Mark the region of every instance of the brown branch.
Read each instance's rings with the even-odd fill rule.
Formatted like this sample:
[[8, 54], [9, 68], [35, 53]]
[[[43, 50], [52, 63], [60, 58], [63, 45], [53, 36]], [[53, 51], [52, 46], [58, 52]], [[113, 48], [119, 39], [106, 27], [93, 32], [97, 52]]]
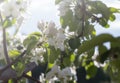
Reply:
[[10, 63], [0, 70], [0, 75], [7, 69], [17, 62], [18, 62], [20, 58], [21, 58], [25, 55], [26, 51], [26, 50], [22, 53], [20, 53], [22, 54], [18, 56], [14, 61]]
[[[6, 30], [4, 26], [3, 28], [3, 42], [4, 54], [7, 64], [11, 63], [10, 62], [10, 59], [8, 55], [7, 45], [6, 38]], [[1, 23], [4, 23], [3, 18], [2, 20], [1, 12], [0, 15]]]
[[40, 81], [32, 77], [25, 74], [23, 74], [23, 77], [30, 79], [36, 82], [37, 83], [42, 83]]
[[6, 42], [7, 44], [6, 39], [6, 30], [7, 29], [3, 28], [3, 42], [4, 54], [7, 64], [11, 63], [10, 62], [10, 59], [8, 53], [7, 46]]
[[81, 0], [82, 5], [81, 6], [82, 12], [82, 16], [81, 21], [82, 19], [82, 26], [81, 24], [82, 30], [81, 32], [78, 36], [78, 37], [82, 37], [84, 33], [85, 23], [85, 18], [86, 10], [86, 6], [84, 0]]

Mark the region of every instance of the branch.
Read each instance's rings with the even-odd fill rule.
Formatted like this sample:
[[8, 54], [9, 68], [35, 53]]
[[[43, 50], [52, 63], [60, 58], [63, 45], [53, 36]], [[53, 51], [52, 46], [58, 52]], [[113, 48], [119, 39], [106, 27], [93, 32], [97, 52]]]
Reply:
[[23, 77], [30, 79], [36, 82], [37, 83], [42, 83], [40, 81], [32, 77], [25, 74], [23, 74]]
[[[10, 62], [10, 59], [8, 55], [7, 45], [5, 44], [7, 44], [6, 39], [6, 30], [3, 26], [3, 43], [4, 53], [7, 64], [11, 63]], [[2, 18], [1, 13], [0, 12], [0, 17], [2, 24], [4, 22]]]
[[84, 0], [81, 0], [82, 5], [81, 8], [83, 13], [82, 14], [82, 20], [81, 18], [82, 22], [82, 26], [80, 27], [82, 27], [82, 31], [81, 32], [78, 36], [78, 37], [82, 37], [84, 32], [85, 24], [85, 20], [86, 8]]
[[25, 55], [26, 51], [26, 50], [22, 53], [20, 54], [22, 55], [20, 55], [12, 62], [7, 65], [2, 69], [0, 71], [0, 75], [7, 69], [13, 65], [14, 63], [18, 62], [20, 58], [21, 58]]
[[10, 63], [10, 59], [8, 55], [8, 52], [6, 42], [6, 30], [7, 29], [3, 28], [3, 43], [4, 53], [6, 60], [7, 64], [9, 64]]

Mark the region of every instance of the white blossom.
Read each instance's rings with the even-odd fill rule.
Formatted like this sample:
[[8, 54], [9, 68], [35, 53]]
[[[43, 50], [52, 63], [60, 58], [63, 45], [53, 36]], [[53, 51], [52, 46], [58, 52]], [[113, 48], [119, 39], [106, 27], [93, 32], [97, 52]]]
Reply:
[[47, 51], [43, 48], [37, 48], [32, 51], [33, 55], [34, 56], [30, 56], [31, 60], [30, 58], [30, 62], [36, 62], [34, 63], [38, 64], [38, 61], [43, 62], [44, 62], [44, 59], [43, 54]]
[[59, 3], [59, 8], [58, 9], [60, 12], [60, 14], [58, 15], [63, 16], [64, 16], [69, 9], [69, 7], [71, 3], [72, 0], [64, 0]]
[[[56, 65], [52, 67], [51, 71], [49, 71], [46, 75], [46, 79], [48, 80], [52, 80], [50, 79], [56, 78], [56, 80], [61, 80], [64, 82], [62, 83], [66, 83], [70, 80], [74, 80], [71, 78], [74, 77], [76, 74], [75, 68], [73, 67], [67, 67], [61, 70], [60, 71], [60, 67]], [[76, 79], [75, 78], [75, 80], [76, 80]]]
[[41, 83], [45, 83], [45, 79], [46, 80], [43, 73], [39, 76], [39, 78]]
[[57, 33], [57, 29], [55, 27], [55, 23], [51, 21], [48, 25], [48, 26], [49, 27], [45, 28], [44, 33], [46, 36], [51, 37], [55, 36]]
[[54, 65], [51, 70], [52, 71], [49, 71], [46, 75], [46, 79], [48, 79], [48, 80], [52, 78], [53, 78], [56, 74], [57, 76], [60, 71], [60, 67], [56, 65]]
[[63, 51], [64, 49], [64, 42], [66, 39], [66, 37], [64, 29], [60, 28], [58, 29], [55, 25], [55, 23], [51, 21], [52, 22], [46, 23], [45, 23], [42, 21], [38, 23], [38, 28], [42, 31], [42, 35], [43, 35], [50, 46], [54, 46], [56, 48], [54, 49], [59, 49]]
[[18, 16], [20, 13], [18, 3], [17, 5], [16, 0], [8, 0], [10, 1], [5, 1], [2, 5], [1, 10], [3, 15], [5, 16], [9, 16], [18, 17]]

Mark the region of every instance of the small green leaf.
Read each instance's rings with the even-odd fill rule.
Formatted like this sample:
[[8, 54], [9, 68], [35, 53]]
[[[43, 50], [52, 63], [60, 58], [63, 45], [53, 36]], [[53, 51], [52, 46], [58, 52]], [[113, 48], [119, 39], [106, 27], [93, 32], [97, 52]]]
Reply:
[[49, 60], [50, 63], [54, 63], [58, 57], [60, 53], [60, 51], [59, 50], [54, 48], [55, 47], [50, 47], [50, 51]]
[[75, 58], [75, 56], [76, 55], [72, 54], [70, 56], [70, 61], [73, 62], [74, 62]]
[[119, 10], [117, 8], [111, 7], [109, 9], [111, 13], [119, 13]]
[[86, 71], [87, 75], [86, 74], [86, 79], [89, 79], [95, 76], [97, 72], [97, 67], [93, 65], [95, 64], [93, 63], [92, 61], [89, 65], [85, 66]]
[[110, 21], [114, 21], [116, 19], [115, 15], [111, 14], [113, 15], [110, 15], [109, 19]]
[[31, 53], [29, 52], [35, 47], [39, 40], [39, 37], [35, 35], [31, 35], [29, 36], [23, 41], [23, 45], [27, 48], [27, 53]]
[[15, 57], [21, 54], [20, 53], [18, 50], [10, 50], [8, 53], [10, 57]]
[[12, 22], [8, 19], [4, 21], [6, 22], [3, 23], [3, 27], [6, 28], [11, 27], [12, 26]]

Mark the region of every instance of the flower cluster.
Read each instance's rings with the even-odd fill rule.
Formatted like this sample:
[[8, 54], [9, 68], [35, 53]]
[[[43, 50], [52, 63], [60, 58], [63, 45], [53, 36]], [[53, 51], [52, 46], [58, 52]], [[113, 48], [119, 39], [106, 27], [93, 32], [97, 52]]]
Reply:
[[[54, 65], [52, 69], [51, 68], [51, 72], [50, 70], [46, 75], [46, 78], [43, 79], [45, 79], [49, 81], [49, 83], [51, 83], [52, 80], [53, 82], [52, 83], [55, 81], [62, 81], [64, 83], [68, 83], [68, 81], [73, 80], [73, 76], [74, 78], [76, 74], [75, 68], [71, 67], [67, 67], [61, 70], [59, 66], [55, 65]], [[40, 77], [41, 78], [43, 78], [43, 76], [42, 74]], [[44, 80], [41, 82], [44, 83], [42, 82], [46, 80]], [[74, 80], [76, 80], [75, 77]], [[41, 80], [42, 79], [40, 79], [40, 80]]]
[[47, 51], [43, 48], [34, 48], [36, 49], [32, 50], [33, 55], [31, 56], [30, 57], [30, 62], [35, 62], [37, 65], [39, 60], [39, 62], [44, 62], [43, 54]]
[[75, 5], [75, 0], [63, 0], [57, 5], [59, 5], [58, 8], [59, 12], [60, 10], [59, 16], [65, 16], [68, 11], [74, 9]]
[[3, 20], [4, 20], [8, 19], [12, 21], [13, 19], [17, 21], [15, 21], [17, 27], [21, 27], [20, 26], [22, 23], [25, 17], [25, 14], [27, 10], [30, 3], [30, 1], [28, 0], [3, 0], [5, 1], [1, 1], [0, 4], [0, 13]]
[[13, 17], [19, 17], [22, 13], [25, 9], [26, 11], [26, 9], [28, 5], [28, 0], [7, 0], [9, 1], [5, 1], [0, 4], [1, 5], [0, 8], [1, 14], [5, 16], [6, 17], [12, 16]]
[[63, 51], [64, 49], [64, 42], [66, 39], [66, 37], [64, 29], [60, 28], [58, 28], [56, 27], [54, 22], [45, 23], [43, 22], [39, 22], [38, 25], [38, 27], [41, 31], [43, 35], [47, 40], [47, 41], [49, 44], [49, 45], [53, 46], [57, 49], [58, 48]]

